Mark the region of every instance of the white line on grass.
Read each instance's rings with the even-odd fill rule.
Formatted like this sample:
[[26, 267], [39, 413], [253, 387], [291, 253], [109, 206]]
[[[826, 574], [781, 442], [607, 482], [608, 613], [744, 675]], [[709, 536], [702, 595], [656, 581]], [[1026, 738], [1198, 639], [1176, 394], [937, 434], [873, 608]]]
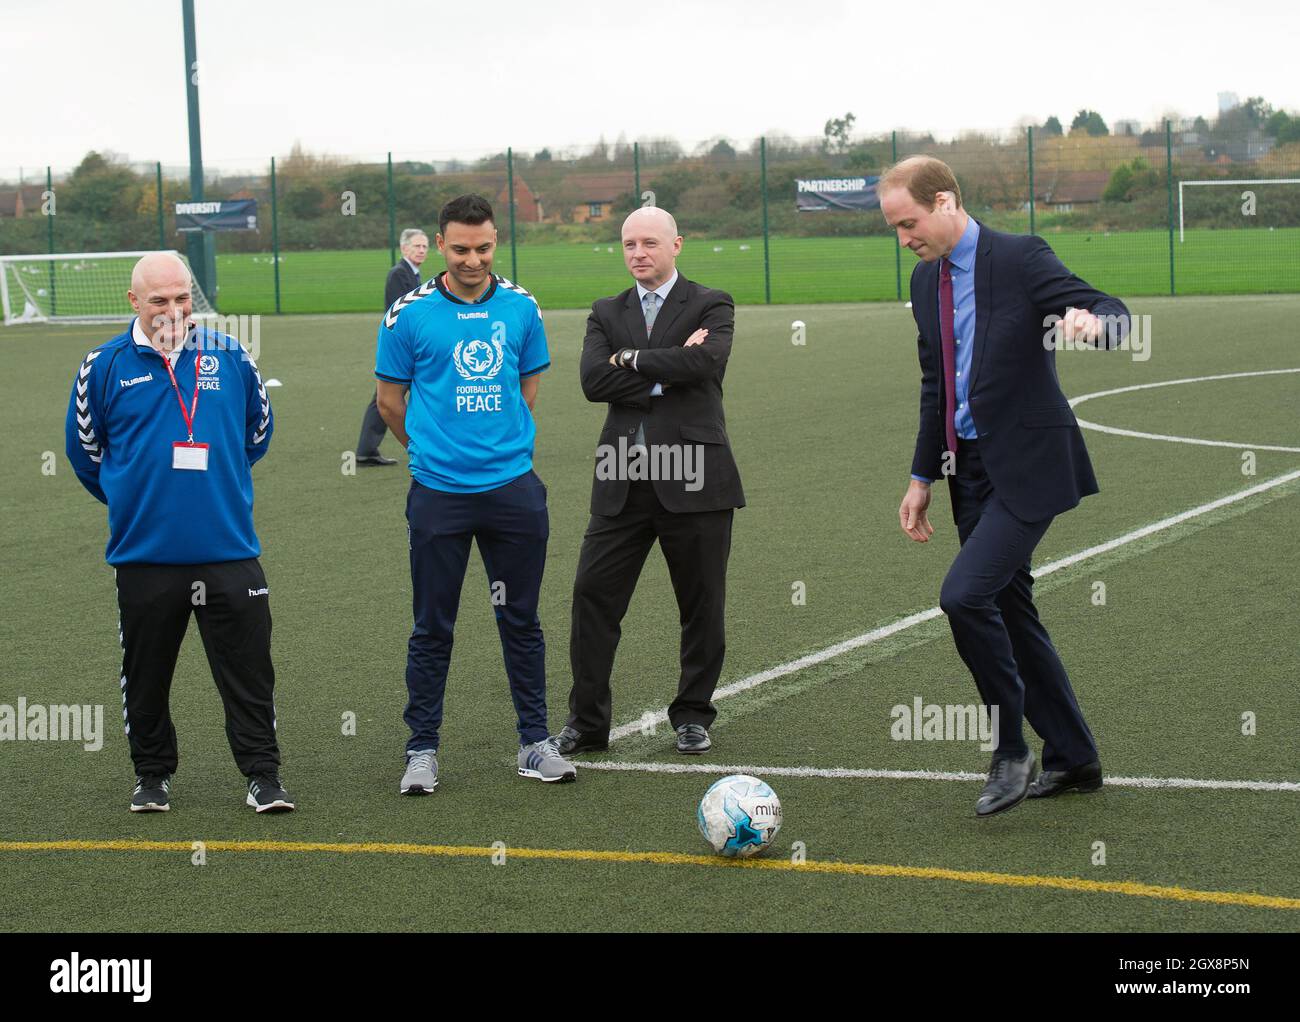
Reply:
[[[732, 696], [824, 662], [941, 616], [942, 612], [938, 606], [910, 615], [873, 630], [788, 662], [748, 676], [716, 690], [713, 696], [714, 701]], [[1044, 565], [1033, 572], [1034, 578], [1040, 578], [1221, 508], [1251, 497], [1300, 478], [1300, 469], [1279, 476], [1132, 531], [1114, 539]], [[667, 709], [664, 708], [612, 729], [609, 736], [611, 743], [640, 733], [649, 725], [668, 721]]]
[[[1102, 425], [1078, 418], [1078, 425], [1083, 428], [1108, 434], [1194, 445], [1293, 453], [1300, 453], [1300, 447], [1210, 440], [1137, 431]], [[1229, 379], [1300, 373], [1300, 368], [1230, 373], [1157, 382], [1123, 387], [1084, 395], [1071, 399], [1069, 403], [1072, 408], [1088, 400], [1137, 391], [1186, 384]]]
[[[595, 761], [580, 763], [581, 769], [676, 774], [747, 774], [761, 777], [780, 776], [838, 779], [867, 779], [984, 782], [988, 774], [958, 771], [903, 770], [836, 768], [790, 767], [689, 763]], [[1123, 787], [1300, 792], [1300, 782], [1282, 781], [1219, 780], [1179, 778], [1105, 776], [1105, 785]]]

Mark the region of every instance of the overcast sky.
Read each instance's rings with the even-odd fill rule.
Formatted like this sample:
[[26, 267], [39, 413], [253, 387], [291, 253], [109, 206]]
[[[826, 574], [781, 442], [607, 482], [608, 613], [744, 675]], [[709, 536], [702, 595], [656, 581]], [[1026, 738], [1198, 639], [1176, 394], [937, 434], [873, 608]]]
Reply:
[[[471, 157], [512, 145], [522, 151], [669, 134], [689, 145], [721, 135], [742, 142], [767, 132], [818, 137], [827, 118], [854, 111], [861, 134], [906, 127], [948, 135], [964, 128], [1008, 128], [1026, 118], [1070, 120], [1080, 107], [1096, 108], [1109, 124], [1122, 117], [1152, 122], [1168, 111], [1214, 116], [1219, 91], [1263, 96], [1277, 106], [1300, 110], [1299, 5], [1271, 0], [1248, 4], [1095, 0], [1060, 5], [1016, 0], [992, 3], [757, 0], [657, 3], [498, 0], [475, 4], [326, 0], [196, 0], [204, 158], [214, 169], [258, 166], [299, 140], [307, 149], [360, 157]], [[8, 101], [0, 141], [0, 178], [45, 166], [72, 167], [91, 148], [180, 166], [188, 161], [181, 0], [0, 0], [0, 84]]]

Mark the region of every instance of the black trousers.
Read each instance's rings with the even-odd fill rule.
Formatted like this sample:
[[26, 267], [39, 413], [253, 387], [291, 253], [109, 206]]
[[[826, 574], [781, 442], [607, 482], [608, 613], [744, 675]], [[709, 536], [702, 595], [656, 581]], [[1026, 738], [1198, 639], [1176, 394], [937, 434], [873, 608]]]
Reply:
[[386, 434], [387, 427], [377, 407], [377, 389], [363, 414], [363, 419], [356, 451], [357, 457], [371, 457], [379, 454], [379, 446]]
[[271, 623], [266, 580], [258, 559], [197, 565], [121, 565], [116, 570], [123, 662], [120, 680], [128, 742], [137, 774], [172, 774], [178, 765], [177, 737], [169, 709], [169, 695], [179, 650], [193, 612], [225, 712], [226, 734], [238, 768], [246, 775], [275, 771], [280, 764], [273, 699], [274, 673], [270, 655]]
[[600, 741], [608, 735], [612, 715], [610, 679], [622, 622], [647, 555], [657, 539], [666, 559], [678, 605], [681, 629], [680, 672], [677, 695], [667, 710], [672, 727], [694, 722], [709, 727], [717, 715], [711, 699], [722, 669], [725, 651], [725, 584], [734, 510], [671, 514], [662, 507], [649, 481], [631, 482], [627, 502], [618, 516], [592, 516], [583, 540], [572, 602], [570, 657], [574, 681], [570, 696], [569, 726]]
[[961, 548], [943, 583], [939, 604], [947, 616], [959, 654], [972, 673], [984, 704], [998, 707], [999, 754], [1019, 758], [1027, 751], [1022, 725], [1026, 719], [1044, 741], [1042, 763], [1044, 770], [1065, 770], [1098, 759], [1096, 745], [1080, 709], [1067, 674], [1033, 603], [1030, 556], [1054, 519], [1026, 522], [1016, 517], [998, 497], [983, 466], [977, 441], [959, 441], [956, 473], [948, 479]]

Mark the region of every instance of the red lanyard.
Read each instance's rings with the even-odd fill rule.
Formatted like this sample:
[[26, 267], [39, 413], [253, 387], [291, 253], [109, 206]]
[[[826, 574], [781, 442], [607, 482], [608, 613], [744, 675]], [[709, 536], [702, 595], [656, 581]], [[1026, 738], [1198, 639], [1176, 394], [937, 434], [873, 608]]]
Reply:
[[167, 353], [162, 353], [163, 358], [183, 416], [188, 430], [188, 441], [193, 444], [193, 423], [196, 413], [199, 390], [199, 373], [200, 355], [196, 349], [195, 356], [195, 375], [196, 381], [191, 408], [187, 412], [172, 366], [171, 359]]

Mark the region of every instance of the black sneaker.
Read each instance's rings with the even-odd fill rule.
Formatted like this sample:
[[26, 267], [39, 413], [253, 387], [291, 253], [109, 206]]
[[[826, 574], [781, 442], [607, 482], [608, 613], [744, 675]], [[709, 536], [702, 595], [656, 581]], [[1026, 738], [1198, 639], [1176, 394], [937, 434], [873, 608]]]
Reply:
[[137, 777], [130, 808], [131, 812], [165, 812], [169, 810], [170, 775], [163, 774], [159, 775], [141, 775]]
[[676, 744], [677, 751], [684, 754], [701, 754], [711, 749], [711, 743], [707, 729], [698, 723], [687, 723], [676, 728], [677, 739]]
[[599, 752], [608, 750], [608, 738], [602, 739], [578, 731], [569, 725], [565, 725], [552, 739], [561, 758], [586, 752]]
[[295, 804], [282, 786], [280, 779], [275, 773], [263, 773], [249, 777], [248, 792], [246, 800], [247, 805], [254, 808], [258, 813], [269, 812], [286, 812], [295, 810]]

